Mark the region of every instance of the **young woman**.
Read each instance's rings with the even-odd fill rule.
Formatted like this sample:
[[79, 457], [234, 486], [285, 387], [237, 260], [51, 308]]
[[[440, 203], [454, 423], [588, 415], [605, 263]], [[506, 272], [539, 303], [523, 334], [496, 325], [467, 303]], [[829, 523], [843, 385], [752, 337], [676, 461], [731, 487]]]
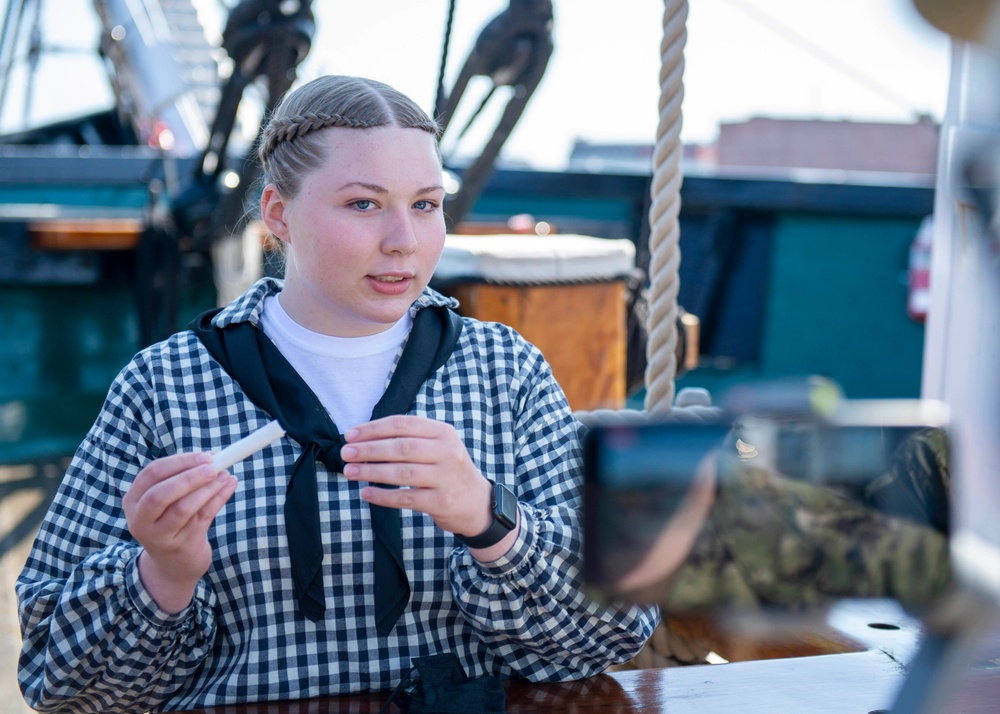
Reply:
[[[442, 176], [436, 124], [408, 98], [383, 83], [330, 75], [293, 90], [271, 116], [258, 150], [263, 170], [261, 217], [285, 252], [284, 280], [264, 278], [226, 308], [203, 315], [185, 331], [140, 352], [113, 383], [105, 405], [70, 466], [17, 584], [23, 639], [19, 678], [27, 702], [41, 710], [141, 712], [391, 689], [410, 668], [414, 657], [453, 651], [469, 676], [555, 680], [587, 677], [635, 655], [658, 622], [655, 608], [602, 608], [579, 589], [580, 428], [541, 353], [506, 326], [457, 317], [457, 303], [427, 288], [445, 240]], [[210, 455], [273, 420], [288, 434], [220, 473]]]

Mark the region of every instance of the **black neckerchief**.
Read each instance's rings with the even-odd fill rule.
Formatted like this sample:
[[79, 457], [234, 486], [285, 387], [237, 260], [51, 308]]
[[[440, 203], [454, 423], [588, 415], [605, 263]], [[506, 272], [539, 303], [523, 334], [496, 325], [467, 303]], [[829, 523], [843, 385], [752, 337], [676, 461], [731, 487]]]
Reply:
[[[208, 350], [256, 405], [278, 420], [287, 433], [304, 447], [293, 467], [286, 493], [284, 513], [295, 595], [301, 612], [314, 622], [324, 617], [325, 610], [321, 565], [323, 560], [315, 462], [320, 459], [334, 473], [343, 473], [344, 463], [339, 455], [345, 440], [320, 401], [262, 330], [246, 321], [217, 328], [210, 323], [220, 309], [212, 309], [201, 314], [189, 325]], [[448, 360], [461, 332], [461, 317], [445, 307], [425, 307], [417, 311], [409, 337], [387, 389], [373, 410], [372, 419], [408, 412], [422, 383]], [[376, 630], [381, 637], [390, 633], [409, 600], [410, 590], [402, 559], [402, 542], [399, 510], [369, 504], [375, 541], [374, 562]]]

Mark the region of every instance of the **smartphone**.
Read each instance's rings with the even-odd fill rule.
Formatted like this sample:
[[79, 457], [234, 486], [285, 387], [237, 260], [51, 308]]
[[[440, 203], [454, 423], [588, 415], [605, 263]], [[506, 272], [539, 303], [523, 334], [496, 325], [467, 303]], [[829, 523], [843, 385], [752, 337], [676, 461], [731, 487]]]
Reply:
[[583, 573], [585, 582], [591, 586], [610, 587], [639, 562], [686, 496], [699, 466], [707, 456], [718, 453], [731, 431], [731, 424], [720, 421], [696, 423], [649, 423], [600, 425], [590, 427], [583, 441], [584, 489], [584, 562]]
[[591, 426], [584, 438], [583, 574], [586, 585], [599, 590], [611, 588], [647, 554], [690, 490], [698, 470], [709, 464], [715, 469], [717, 489], [764, 472], [773, 475], [779, 483], [798, 484], [789, 490], [820, 489], [862, 506], [851, 513], [870, 512], [902, 519], [948, 536], [950, 505], [947, 420], [944, 410], [916, 400], [873, 403], [851, 403], [829, 417], [797, 413], [745, 414], [697, 422], [645, 421]]

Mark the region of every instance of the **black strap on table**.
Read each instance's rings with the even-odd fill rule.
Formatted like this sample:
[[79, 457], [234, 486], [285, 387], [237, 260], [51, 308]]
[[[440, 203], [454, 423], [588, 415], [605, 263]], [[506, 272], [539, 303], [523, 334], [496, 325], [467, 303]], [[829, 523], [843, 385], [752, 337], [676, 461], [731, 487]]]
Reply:
[[[504, 714], [506, 710], [506, 693], [499, 678], [487, 675], [468, 679], [455, 653], [449, 652], [445, 653], [413, 658], [413, 667], [402, 679], [378, 713], [386, 714], [392, 704], [406, 714]], [[414, 671], [419, 675], [414, 683]]]

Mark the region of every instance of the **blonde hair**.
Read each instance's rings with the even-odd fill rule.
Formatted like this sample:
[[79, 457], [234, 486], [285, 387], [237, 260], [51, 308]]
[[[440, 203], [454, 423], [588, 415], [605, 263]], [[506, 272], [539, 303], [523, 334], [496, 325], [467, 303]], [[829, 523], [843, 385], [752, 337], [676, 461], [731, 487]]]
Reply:
[[298, 193], [303, 177], [320, 166], [325, 158], [316, 132], [327, 127], [370, 128], [384, 126], [420, 129], [439, 137], [440, 127], [411, 99], [389, 85], [366, 78], [337, 75], [328, 75], [313, 80], [288, 93], [273, 110], [260, 136], [258, 155], [262, 170], [261, 185], [274, 184], [282, 195], [291, 198]]

